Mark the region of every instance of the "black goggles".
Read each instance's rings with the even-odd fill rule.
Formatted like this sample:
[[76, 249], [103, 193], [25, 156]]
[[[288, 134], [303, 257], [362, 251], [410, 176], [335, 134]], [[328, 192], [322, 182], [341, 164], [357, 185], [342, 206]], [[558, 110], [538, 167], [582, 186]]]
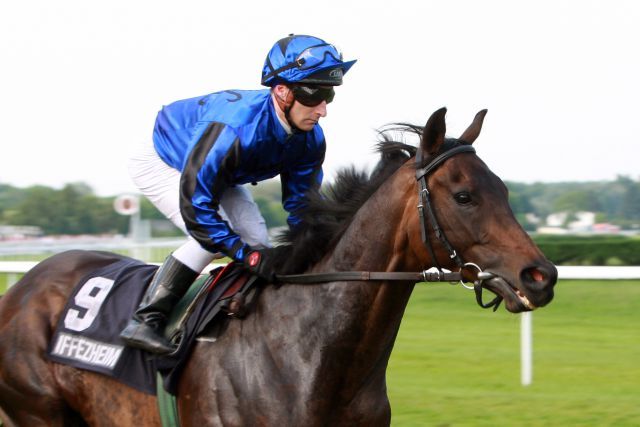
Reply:
[[325, 87], [301, 85], [296, 85], [291, 87], [294, 99], [303, 105], [309, 107], [314, 107], [326, 101], [327, 105], [334, 100], [335, 92], [333, 87]]

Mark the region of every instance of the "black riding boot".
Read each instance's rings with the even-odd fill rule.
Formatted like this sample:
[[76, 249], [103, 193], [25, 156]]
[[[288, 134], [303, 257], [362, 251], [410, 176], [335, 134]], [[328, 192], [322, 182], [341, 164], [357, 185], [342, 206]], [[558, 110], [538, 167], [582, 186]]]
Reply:
[[173, 307], [186, 292], [199, 274], [188, 267], [170, 255], [156, 273], [133, 317], [120, 335], [128, 346], [139, 348], [155, 354], [167, 354], [173, 352], [175, 348], [163, 335], [163, 331], [167, 318]]

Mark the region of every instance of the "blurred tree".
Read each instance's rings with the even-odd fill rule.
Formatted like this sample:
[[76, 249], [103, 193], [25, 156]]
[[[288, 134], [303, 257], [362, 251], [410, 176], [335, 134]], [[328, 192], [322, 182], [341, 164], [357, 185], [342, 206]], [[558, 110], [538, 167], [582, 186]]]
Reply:
[[144, 196], [140, 195], [140, 214], [142, 219], [157, 220], [163, 220], [167, 218]]
[[259, 196], [254, 199], [258, 206], [265, 220], [267, 227], [270, 228], [278, 227], [287, 225], [286, 219], [288, 215], [282, 207], [282, 202], [270, 200], [260, 196]]
[[566, 192], [558, 196], [553, 203], [554, 210], [558, 212], [567, 212], [574, 213], [580, 211], [584, 211], [597, 212], [601, 211], [601, 206], [595, 193], [588, 189], [584, 189], [580, 190], [575, 190]]
[[282, 206], [281, 195], [281, 184], [279, 179], [271, 179], [266, 181], [261, 182], [256, 186], [250, 186], [250, 190], [266, 222], [268, 228], [278, 227], [287, 225], [286, 219], [288, 215]]
[[[122, 233], [127, 231], [129, 218], [117, 214], [113, 209], [113, 197], [97, 197], [86, 183], [76, 182], [65, 185], [59, 190], [39, 185], [26, 188], [18, 188], [5, 184], [0, 184], [0, 224], [39, 226], [47, 234]], [[598, 222], [610, 222], [626, 228], [640, 228], [640, 182], [620, 175], [615, 181], [605, 182], [541, 183], [530, 184], [506, 182], [510, 193], [509, 200], [516, 217], [526, 230], [533, 230], [533, 225], [527, 222], [525, 214], [533, 213], [541, 219], [554, 212], [565, 211], [571, 214], [580, 211], [596, 212]], [[282, 208], [280, 179], [273, 179], [249, 187], [269, 227], [285, 226], [287, 214]], [[165, 220], [164, 216], [144, 197], [140, 195], [142, 219]]]
[[90, 187], [84, 184], [76, 184], [66, 184], [60, 191], [42, 186], [29, 187], [23, 191], [23, 197], [14, 208], [10, 210], [11, 214], [6, 223], [13, 225], [30, 225], [39, 226], [45, 234], [85, 234], [122, 233], [126, 231], [128, 220], [113, 211], [113, 198], [100, 198], [94, 195]]
[[617, 181], [621, 184], [625, 189], [620, 208], [620, 216], [627, 220], [636, 221], [640, 220], [640, 183], [637, 183], [628, 178], [619, 177]]
[[525, 193], [519, 191], [511, 190], [509, 192], [509, 203], [515, 215], [516, 214], [524, 214], [534, 212], [534, 210], [529, 198]]

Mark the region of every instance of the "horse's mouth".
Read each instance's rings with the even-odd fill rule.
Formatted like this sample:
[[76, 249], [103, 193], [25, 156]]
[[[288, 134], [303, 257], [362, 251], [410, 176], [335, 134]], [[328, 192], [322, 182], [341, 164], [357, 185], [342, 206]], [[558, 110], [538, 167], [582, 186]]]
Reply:
[[516, 288], [504, 279], [501, 277], [497, 276], [483, 282], [483, 287], [503, 298], [506, 307], [508, 311], [515, 313], [526, 311], [534, 311], [537, 307], [528, 298], [523, 292]]

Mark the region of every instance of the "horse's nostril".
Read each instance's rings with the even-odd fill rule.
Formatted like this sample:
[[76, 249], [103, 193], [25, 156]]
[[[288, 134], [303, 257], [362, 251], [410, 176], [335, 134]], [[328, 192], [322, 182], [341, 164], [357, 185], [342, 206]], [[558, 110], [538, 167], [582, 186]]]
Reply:
[[541, 282], [545, 281], [545, 275], [542, 271], [535, 267], [530, 267], [532, 268], [527, 269], [523, 272], [526, 279], [530, 279], [527, 281], [537, 282]]
[[544, 276], [540, 270], [534, 268], [530, 273], [532, 278], [536, 281], [539, 282], [544, 280]]

